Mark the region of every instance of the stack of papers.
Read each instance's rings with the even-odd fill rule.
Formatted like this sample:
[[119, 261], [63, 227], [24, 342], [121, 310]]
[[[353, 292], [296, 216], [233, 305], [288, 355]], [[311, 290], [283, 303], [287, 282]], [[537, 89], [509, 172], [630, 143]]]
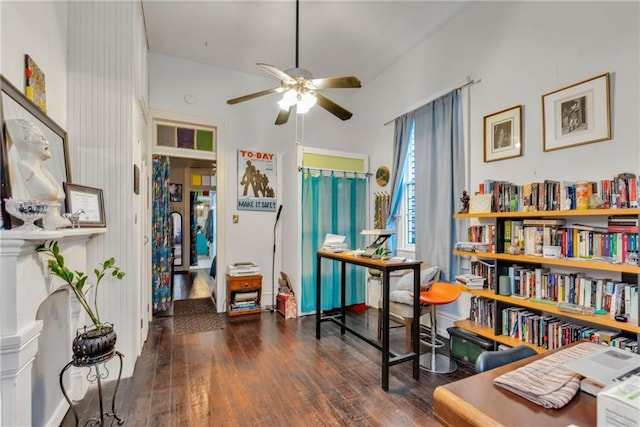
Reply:
[[457, 275], [455, 277], [456, 281], [465, 285], [469, 289], [483, 289], [485, 281], [485, 278], [481, 276], [469, 273], [465, 274]]
[[342, 252], [347, 249], [347, 244], [345, 241], [347, 236], [338, 235], [327, 233], [321, 249], [327, 252], [336, 252], [334, 253]]

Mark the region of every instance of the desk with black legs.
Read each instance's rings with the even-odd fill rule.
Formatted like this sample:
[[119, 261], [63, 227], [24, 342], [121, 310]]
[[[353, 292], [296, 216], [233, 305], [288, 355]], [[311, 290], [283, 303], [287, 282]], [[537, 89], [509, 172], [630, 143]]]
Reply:
[[[391, 272], [401, 270], [412, 270], [414, 274], [414, 319], [419, 319], [420, 307], [419, 297], [420, 289], [420, 269], [421, 261], [390, 262], [351, 255], [344, 253], [337, 253], [318, 251], [317, 256], [316, 283], [316, 338], [321, 339], [321, 323], [325, 321], [331, 321], [341, 326], [341, 335], [348, 331], [369, 344], [382, 351], [382, 389], [387, 391], [389, 386], [389, 367], [404, 362], [413, 361], [413, 376], [414, 380], [419, 380], [419, 360], [420, 354], [419, 327], [414, 327], [412, 331], [412, 352], [400, 354], [389, 349], [389, 280]], [[383, 302], [382, 313], [382, 343], [372, 339], [349, 327], [346, 323], [346, 309], [345, 305], [346, 285], [346, 264], [351, 264], [369, 268], [373, 268], [382, 271], [382, 298]], [[340, 262], [341, 292], [341, 309], [339, 315], [329, 316], [323, 316], [321, 308], [321, 292], [322, 262], [323, 258]], [[420, 322], [413, 322], [414, 326]]]

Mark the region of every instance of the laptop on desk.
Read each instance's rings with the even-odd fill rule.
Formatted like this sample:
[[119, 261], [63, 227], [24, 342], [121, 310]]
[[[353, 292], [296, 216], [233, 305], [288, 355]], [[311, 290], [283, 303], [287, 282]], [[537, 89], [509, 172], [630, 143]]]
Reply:
[[617, 381], [621, 381], [633, 375], [640, 375], [640, 355], [632, 352], [614, 347], [609, 347], [603, 346], [602, 350], [597, 351], [588, 355], [568, 361], [563, 366], [591, 380], [604, 386], [607, 386]]

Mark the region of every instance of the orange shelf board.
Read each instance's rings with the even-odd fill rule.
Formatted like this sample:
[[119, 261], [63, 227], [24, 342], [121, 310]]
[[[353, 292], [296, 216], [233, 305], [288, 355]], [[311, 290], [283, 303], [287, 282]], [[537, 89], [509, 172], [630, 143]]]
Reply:
[[609, 216], [632, 215], [640, 215], [640, 208], [626, 208], [624, 209], [598, 209], [576, 210], [535, 211], [517, 212], [501, 212], [479, 213], [473, 213], [463, 214], [457, 213], [452, 216], [457, 219], [474, 218], [528, 218], [537, 217], [541, 218], [548, 217], [574, 217], [597, 216]]
[[515, 338], [501, 335], [495, 335], [492, 328], [482, 325], [480, 325], [475, 322], [467, 320], [454, 321], [454, 325], [485, 338], [487, 338], [508, 346], [513, 347], [520, 345], [525, 345], [531, 347], [538, 353], [544, 353], [548, 350], [530, 343], [525, 342]]
[[475, 257], [483, 259], [492, 259], [504, 261], [562, 266], [576, 268], [627, 273], [636, 274], [640, 274], [640, 267], [632, 265], [622, 264], [616, 264], [574, 259], [560, 259], [548, 258], [520, 255], [502, 254], [482, 252], [474, 252], [454, 250], [454, 254], [462, 256]]
[[555, 302], [550, 301], [547, 303], [543, 303], [535, 301], [496, 294], [490, 290], [469, 290], [460, 285], [464, 292], [472, 294], [475, 296], [481, 297], [506, 303], [511, 305], [515, 305], [538, 311], [542, 311], [562, 317], [575, 319], [583, 322], [601, 326], [604, 328], [624, 331], [631, 333], [640, 334], [640, 327], [637, 319], [630, 319], [626, 322], [620, 322], [615, 320], [610, 314], [589, 316], [566, 312], [559, 311]]

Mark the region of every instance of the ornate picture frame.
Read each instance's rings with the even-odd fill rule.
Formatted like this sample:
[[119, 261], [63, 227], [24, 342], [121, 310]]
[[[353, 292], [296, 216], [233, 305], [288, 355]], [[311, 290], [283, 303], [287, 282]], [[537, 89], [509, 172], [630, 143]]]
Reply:
[[542, 95], [543, 137], [543, 152], [551, 151], [611, 139], [610, 112], [609, 72]]
[[52, 157], [43, 163], [44, 167], [58, 180], [60, 184], [71, 181], [71, 173], [69, 151], [66, 131], [56, 123], [6, 79], [4, 76], [0, 75], [0, 118], [2, 122], [2, 128], [0, 132], [0, 200], [3, 207], [2, 212], [4, 225], [7, 229], [11, 228], [11, 220], [4, 207], [4, 199], [12, 196], [11, 176], [14, 175], [14, 165], [12, 161], [12, 144], [7, 135], [5, 121], [11, 119], [25, 119], [31, 121], [40, 128], [45, 135], [49, 143], [49, 147]]
[[106, 227], [106, 223], [103, 193], [102, 189], [64, 182], [65, 199], [66, 210], [71, 213], [75, 213], [82, 210], [78, 217], [78, 227]]
[[488, 162], [521, 156], [522, 154], [522, 105], [517, 105], [483, 117], [484, 140], [484, 162]]

